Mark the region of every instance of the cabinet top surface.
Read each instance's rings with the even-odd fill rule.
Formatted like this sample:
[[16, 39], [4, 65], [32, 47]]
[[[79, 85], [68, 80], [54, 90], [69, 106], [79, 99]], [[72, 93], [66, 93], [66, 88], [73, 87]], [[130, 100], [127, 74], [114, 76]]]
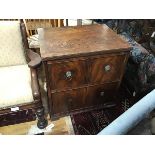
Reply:
[[43, 28], [39, 28], [38, 31], [39, 35], [40, 51], [42, 59], [55, 58], [68, 56], [81, 55], [92, 54], [96, 52], [102, 54], [110, 52], [115, 52], [126, 51], [131, 49], [130, 45], [124, 40], [121, 38], [107, 26], [105, 25], [93, 24], [95, 25], [90, 25], [71, 27]]

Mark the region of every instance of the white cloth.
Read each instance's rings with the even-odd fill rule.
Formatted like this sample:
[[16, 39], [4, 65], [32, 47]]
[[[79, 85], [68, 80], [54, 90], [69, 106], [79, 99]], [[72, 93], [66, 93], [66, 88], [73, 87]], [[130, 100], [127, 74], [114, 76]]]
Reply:
[[29, 48], [40, 48], [39, 41], [38, 37], [40, 36], [38, 34], [34, 34], [36, 35], [33, 35], [28, 38]]
[[55, 125], [52, 123], [51, 124], [47, 126], [47, 127], [43, 129], [40, 129], [36, 126], [38, 125], [32, 125], [28, 132], [28, 135], [33, 135], [43, 133], [46, 135], [48, 135], [48, 133], [52, 133], [52, 130]]

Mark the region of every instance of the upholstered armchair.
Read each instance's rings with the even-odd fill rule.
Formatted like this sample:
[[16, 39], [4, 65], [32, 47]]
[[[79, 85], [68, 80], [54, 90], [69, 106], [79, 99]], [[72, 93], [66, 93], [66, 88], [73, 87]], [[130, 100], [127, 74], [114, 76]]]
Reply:
[[41, 100], [41, 94], [40, 94], [38, 78], [37, 73], [37, 69], [41, 63], [41, 59], [38, 54], [29, 49], [28, 44], [26, 37], [26, 31], [24, 23], [20, 21], [0, 21], [0, 124], [3, 124], [3, 121], [11, 121], [12, 117], [16, 117], [16, 119], [20, 119], [20, 115], [26, 111], [27, 112], [31, 109], [36, 115], [38, 119], [37, 126], [41, 129], [45, 128], [47, 124], [47, 121], [44, 116], [44, 111]]

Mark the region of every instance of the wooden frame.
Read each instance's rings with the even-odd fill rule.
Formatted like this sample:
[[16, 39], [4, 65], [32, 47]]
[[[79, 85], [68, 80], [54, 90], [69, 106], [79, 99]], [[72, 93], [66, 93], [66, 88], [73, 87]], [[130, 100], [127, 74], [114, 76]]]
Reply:
[[[0, 126], [6, 125], [8, 123], [10, 124], [9, 120], [6, 119], [5, 116], [7, 117], [9, 115], [13, 117], [19, 112], [21, 112], [27, 110], [32, 110], [33, 113], [36, 113], [38, 119], [37, 126], [41, 129], [45, 128], [47, 125], [47, 121], [44, 116], [44, 109], [42, 104], [40, 91], [39, 86], [38, 78], [37, 73], [37, 69], [40, 65], [41, 64], [41, 60], [40, 56], [36, 53], [29, 49], [27, 40], [25, 24], [21, 21], [20, 24], [21, 31], [25, 53], [26, 59], [30, 68], [31, 74], [31, 85], [33, 96], [34, 101], [29, 103], [22, 104], [22, 103], [19, 105], [10, 106], [5, 108], [0, 108], [0, 117], [3, 117], [3, 120], [0, 120], [1, 121], [0, 124], [1, 124]], [[14, 107], [18, 107], [19, 109], [18, 111], [14, 112], [10, 111], [12, 110], [10, 109]], [[16, 118], [19, 119], [21, 118]], [[4, 120], [4, 124], [3, 122]]]

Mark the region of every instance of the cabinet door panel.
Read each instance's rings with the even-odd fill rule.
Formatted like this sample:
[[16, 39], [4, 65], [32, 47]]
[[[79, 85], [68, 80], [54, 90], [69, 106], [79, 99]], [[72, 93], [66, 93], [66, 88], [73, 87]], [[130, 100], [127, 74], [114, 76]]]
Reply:
[[74, 90], [62, 92], [57, 93], [53, 93], [52, 95], [52, 99], [53, 103], [52, 108], [53, 114], [65, 113], [80, 109], [86, 107], [87, 107], [87, 105], [85, 101], [86, 88], [82, 88], [80, 89]]
[[91, 59], [90, 63], [90, 82], [93, 83], [98, 83], [109, 82], [116, 81], [120, 80], [120, 78], [123, 72], [125, 60], [125, 55], [118, 55], [114, 56], [104, 57]]
[[86, 98], [86, 102], [91, 106], [99, 105], [103, 104], [107, 102], [113, 101], [113, 98], [115, 94], [117, 86], [118, 83], [109, 83], [105, 84], [95, 86], [89, 87], [88, 86]]
[[85, 61], [79, 60], [75, 60], [77, 61], [65, 61], [57, 62], [53, 63], [48, 66], [49, 70], [51, 86], [52, 90], [59, 89], [57, 90], [62, 90], [67, 88], [71, 88], [78, 87], [84, 84], [85, 84], [86, 80], [85, 75], [86, 72], [85, 67]]

